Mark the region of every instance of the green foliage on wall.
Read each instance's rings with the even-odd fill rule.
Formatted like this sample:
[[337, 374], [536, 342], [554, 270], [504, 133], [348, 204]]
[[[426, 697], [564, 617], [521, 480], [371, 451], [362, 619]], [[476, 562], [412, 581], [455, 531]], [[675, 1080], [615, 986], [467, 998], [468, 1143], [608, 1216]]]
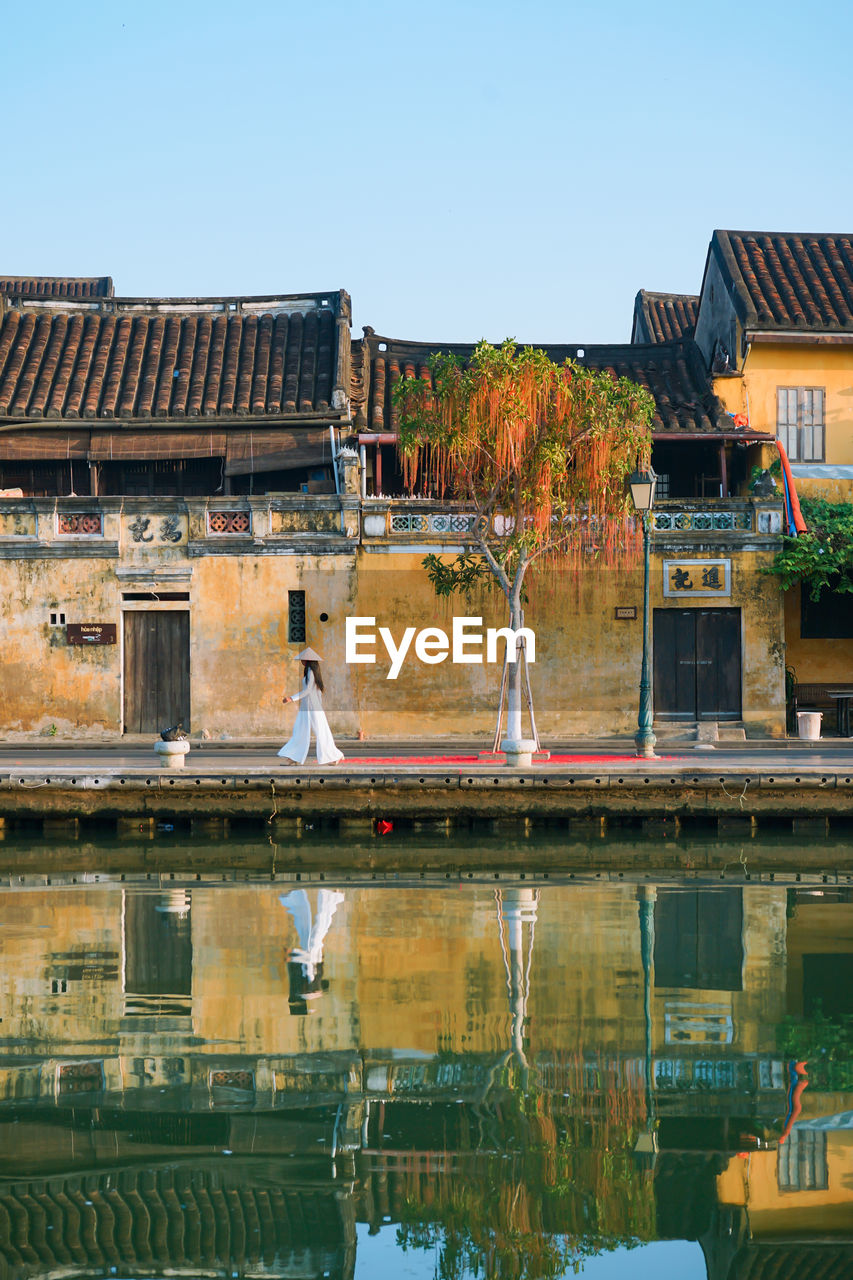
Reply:
[[796, 537], [784, 537], [782, 548], [771, 565], [764, 571], [779, 576], [783, 590], [788, 590], [799, 582], [808, 588], [811, 598], [817, 601], [825, 588], [838, 592], [853, 592], [853, 505], [846, 503], [832, 503], [822, 499], [804, 499], [800, 503], [808, 531]]

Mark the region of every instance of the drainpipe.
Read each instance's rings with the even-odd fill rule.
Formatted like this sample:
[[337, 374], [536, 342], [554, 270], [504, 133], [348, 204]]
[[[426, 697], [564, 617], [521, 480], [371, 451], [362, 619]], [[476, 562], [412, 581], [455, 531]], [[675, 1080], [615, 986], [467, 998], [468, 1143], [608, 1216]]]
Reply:
[[[335, 437], [334, 433], [335, 429], [334, 425], [330, 423], [329, 427], [330, 447], [336, 495], [340, 498], [341, 494], [340, 478], [338, 468]], [[343, 506], [340, 503], [340, 527], [342, 536], [346, 536], [346, 530]]]

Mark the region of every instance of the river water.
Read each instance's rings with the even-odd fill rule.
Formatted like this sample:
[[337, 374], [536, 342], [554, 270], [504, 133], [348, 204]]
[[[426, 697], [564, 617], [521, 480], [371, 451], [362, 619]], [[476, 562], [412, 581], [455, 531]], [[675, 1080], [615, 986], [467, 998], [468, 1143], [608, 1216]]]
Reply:
[[[846, 879], [790, 874], [759, 882], [745, 868], [761, 862], [758, 842], [724, 875], [650, 868], [649, 844], [638, 844], [629, 873], [596, 873], [594, 848], [586, 870], [467, 875], [372, 872], [359, 857], [344, 871], [346, 849], [315, 842], [307, 873], [283, 850], [275, 867], [260, 871], [260, 846], [227, 844], [200, 852], [167, 832], [148, 848], [114, 847], [108, 855], [68, 848], [37, 873], [38, 848], [0, 890], [0, 1275], [23, 1276], [206, 1276], [341, 1280], [376, 1278], [542, 1280], [582, 1272], [593, 1277], [848, 1276], [853, 1273], [853, 894]], [[685, 845], [681, 862], [705, 865], [706, 855]]]

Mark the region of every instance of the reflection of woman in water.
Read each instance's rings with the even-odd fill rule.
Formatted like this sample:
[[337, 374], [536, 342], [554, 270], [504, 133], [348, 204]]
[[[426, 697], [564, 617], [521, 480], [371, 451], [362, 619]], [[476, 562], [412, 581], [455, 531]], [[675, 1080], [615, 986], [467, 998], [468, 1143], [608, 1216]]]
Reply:
[[283, 697], [283, 703], [299, 702], [299, 709], [290, 740], [279, 750], [278, 755], [300, 765], [304, 763], [309, 752], [312, 729], [316, 739], [317, 763], [324, 766], [333, 765], [344, 759], [343, 753], [336, 747], [323, 707], [322, 696], [324, 686], [319, 666], [320, 655], [308, 647], [297, 656], [302, 661], [304, 675], [300, 691], [293, 695]]
[[321, 889], [318, 894], [316, 917], [312, 918], [310, 902], [306, 892], [300, 889], [281, 896], [279, 900], [292, 916], [300, 944], [287, 952], [290, 1011], [295, 1014], [306, 1014], [308, 1010], [307, 1000], [319, 996], [330, 984], [323, 977], [323, 951], [324, 941], [338, 905], [345, 900], [342, 892]]

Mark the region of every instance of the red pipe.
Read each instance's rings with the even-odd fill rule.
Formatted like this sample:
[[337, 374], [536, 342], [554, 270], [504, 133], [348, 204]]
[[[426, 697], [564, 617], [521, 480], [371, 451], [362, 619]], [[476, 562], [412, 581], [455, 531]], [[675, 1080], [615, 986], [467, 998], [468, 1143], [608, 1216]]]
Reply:
[[781, 463], [786, 482], [786, 486], [789, 498], [792, 520], [797, 534], [807, 532], [807, 527], [802, 515], [793, 477], [786, 451], [781, 441], [777, 439], [776, 443], [780, 456]]

